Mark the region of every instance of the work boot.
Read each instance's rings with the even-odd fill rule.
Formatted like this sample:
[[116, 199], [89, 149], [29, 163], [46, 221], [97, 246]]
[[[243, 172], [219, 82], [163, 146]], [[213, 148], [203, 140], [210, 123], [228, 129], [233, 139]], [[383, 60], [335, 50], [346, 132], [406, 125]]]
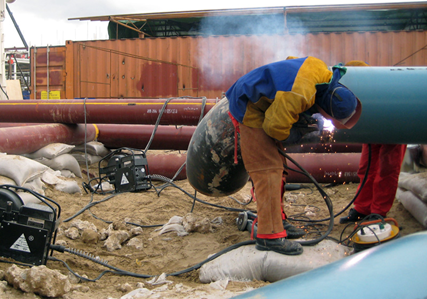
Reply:
[[340, 219], [340, 224], [343, 224], [351, 222], [356, 222], [368, 216], [361, 213], [360, 213], [353, 208], [351, 208], [349, 212], [348, 216], [342, 217]]
[[287, 240], [286, 238], [270, 239], [266, 239], [256, 238], [256, 249], [262, 251], [273, 251], [281, 254], [290, 255], [298, 255], [302, 253], [303, 251], [301, 244]]
[[304, 229], [293, 226], [291, 223], [286, 220], [281, 221], [283, 222], [284, 229], [286, 230], [288, 239], [297, 239], [303, 237], [306, 233], [306, 231]]

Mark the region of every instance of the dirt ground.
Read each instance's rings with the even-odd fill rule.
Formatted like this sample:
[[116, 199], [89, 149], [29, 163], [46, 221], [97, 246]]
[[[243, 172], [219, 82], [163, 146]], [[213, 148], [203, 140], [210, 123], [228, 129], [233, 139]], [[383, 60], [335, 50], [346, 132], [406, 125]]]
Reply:
[[[182, 190], [194, 195], [194, 190], [186, 180], [175, 181], [176, 187], [169, 186], [157, 194], [154, 187], [146, 191], [119, 194], [91, 208], [67, 222], [61, 222], [56, 242], [85, 252], [106, 261], [113, 266], [130, 272], [147, 275], [159, 275], [163, 273], [172, 273], [189, 268], [205, 260], [208, 256], [237, 243], [251, 239], [248, 231], [238, 231], [236, 224], [237, 212], [215, 207], [199, 202], [194, 203]], [[131, 291], [142, 286], [153, 291], [160, 290], [144, 298], [229, 298], [251, 289], [261, 287], [269, 283], [261, 281], [239, 282], [228, 282], [225, 288], [216, 288], [209, 284], [204, 284], [199, 281], [198, 269], [185, 274], [166, 277], [171, 283], [160, 285], [151, 285], [147, 282], [152, 278], [139, 278], [108, 273], [94, 282], [82, 281], [63, 297], [69, 299], [78, 299], [89, 298], [96, 299], [119, 298]], [[215, 225], [212, 232], [204, 233], [191, 233], [185, 236], [179, 236], [174, 232], [158, 235], [157, 227], [149, 228], [144, 227], [141, 236], [144, 245], [141, 249], [123, 244], [122, 248], [109, 252], [103, 245], [104, 241], [84, 243], [81, 238], [72, 240], [65, 236], [64, 231], [76, 220], [89, 221], [97, 227], [98, 232], [110, 225], [98, 218], [117, 223], [124, 221], [142, 225], [163, 225], [173, 216], [183, 216], [191, 212], [196, 216], [206, 217], [210, 220], [221, 217], [222, 223]], [[287, 192], [287, 197], [290, 202], [286, 202], [286, 211], [289, 217], [304, 217], [304, 209], [310, 206], [313, 213], [310, 219], [322, 219], [329, 216], [324, 200], [312, 184], [302, 184], [304, 188]], [[46, 196], [58, 202], [62, 209], [61, 219], [63, 220], [73, 216], [90, 202], [91, 196], [82, 190], [82, 194], [68, 194], [57, 191], [50, 187], [46, 192]], [[107, 268], [84, 258], [68, 253], [54, 252], [53, 256], [67, 263], [72, 270], [91, 279], [95, 279]], [[335, 214], [340, 211], [354, 198], [357, 183], [334, 185], [321, 185], [333, 201]], [[401, 236], [424, 230], [422, 226], [396, 200], [388, 216], [396, 219], [401, 229]], [[253, 202], [245, 207], [236, 201], [245, 202], [250, 198], [250, 183], [231, 198], [212, 198], [197, 194], [198, 199], [226, 207], [255, 210], [257, 205]], [[25, 294], [8, 286], [5, 293], [9, 299], [26, 298], [43, 298], [35, 294]], [[334, 227], [329, 236], [338, 240], [349, 233], [351, 229], [342, 232], [346, 225], [340, 225], [336, 218]], [[61, 262], [48, 261], [47, 266], [68, 276], [69, 272]], [[108, 195], [94, 195], [93, 201], [105, 200]], [[98, 176], [97, 164], [89, 169], [94, 176]], [[0, 269], [5, 271], [11, 264], [0, 263]], [[317, 227], [321, 232], [326, 230], [327, 222]], [[160, 181], [153, 181], [157, 189], [165, 183]], [[77, 179], [80, 185], [88, 180], [85, 174], [82, 179]]]

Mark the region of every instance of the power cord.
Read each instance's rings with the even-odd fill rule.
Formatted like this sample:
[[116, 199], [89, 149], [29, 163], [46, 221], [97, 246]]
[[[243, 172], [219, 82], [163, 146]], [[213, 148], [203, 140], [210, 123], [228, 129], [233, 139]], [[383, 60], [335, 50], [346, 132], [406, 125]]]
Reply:
[[[81, 276], [74, 272], [67, 264], [67, 263], [59, 259], [53, 257], [49, 257], [49, 260], [62, 262], [72, 274], [79, 278], [83, 280], [90, 281], [94, 282], [101, 278], [104, 274], [111, 273], [119, 275], [130, 276], [138, 278], [149, 278], [157, 276], [157, 275], [140, 274], [120, 269], [116, 267], [109, 265], [108, 262], [98, 259], [93, 256], [82, 251], [77, 250], [68, 248], [64, 246], [56, 245], [50, 245], [51, 249], [62, 253], [67, 252], [90, 260], [112, 270], [103, 271], [97, 278], [93, 279], [89, 279]], [[229, 252], [242, 246], [251, 245], [256, 242], [251, 240], [238, 243], [228, 247], [214, 254], [208, 258], [201, 262], [197, 264], [186, 269], [171, 273], [165, 275], [167, 276], [176, 276], [190, 272], [198, 269], [205, 264], [228, 252]]]

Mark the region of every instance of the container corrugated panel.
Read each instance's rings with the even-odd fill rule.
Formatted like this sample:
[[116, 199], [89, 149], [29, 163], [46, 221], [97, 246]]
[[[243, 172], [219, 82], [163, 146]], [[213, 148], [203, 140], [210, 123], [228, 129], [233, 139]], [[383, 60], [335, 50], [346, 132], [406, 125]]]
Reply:
[[[43, 98], [47, 100], [47, 97], [52, 98], [52, 91], [54, 96], [62, 98], [65, 98], [65, 47], [62, 46], [58, 47], [43, 47], [37, 48], [33, 47], [30, 49], [31, 65], [31, 94], [30, 98], [34, 99], [35, 94], [37, 99], [41, 99], [43, 94]], [[37, 73], [34, 80], [34, 70]]]
[[[367, 32], [278, 35], [188, 37], [132, 39], [76, 42], [66, 43], [72, 54], [66, 57], [72, 60], [72, 65], [67, 61], [67, 88], [72, 85], [72, 93], [67, 93], [68, 98], [163, 98], [183, 96], [218, 98], [241, 76], [253, 69], [267, 63], [285, 59], [289, 56], [314, 56], [324, 60], [326, 64], [331, 65], [352, 60], [362, 60], [373, 66], [427, 66], [427, 31], [401, 31], [397, 32]], [[73, 74], [72, 80], [69, 74]]]
[[[192, 96], [197, 96], [197, 84], [198, 72], [197, 68], [186, 64], [192, 53], [185, 48], [190, 44], [184, 42], [180, 39], [130, 40], [116, 40], [77, 42], [73, 44], [74, 58], [74, 65], [79, 71], [75, 72], [74, 85], [74, 96], [80, 98], [84, 97], [111, 98], [145, 98], [176, 97], [183, 93]], [[181, 55], [181, 49], [188, 53]]]

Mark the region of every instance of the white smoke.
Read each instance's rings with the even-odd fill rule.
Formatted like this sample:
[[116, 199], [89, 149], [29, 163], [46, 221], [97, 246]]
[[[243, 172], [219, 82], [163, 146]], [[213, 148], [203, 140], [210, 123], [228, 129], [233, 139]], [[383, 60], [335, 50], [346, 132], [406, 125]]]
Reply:
[[284, 17], [284, 14], [261, 14], [257, 14], [240, 16], [239, 15], [213, 16], [203, 18], [199, 28], [193, 28], [194, 33], [205, 37], [209, 37], [209, 41], [203, 41], [211, 44], [207, 47], [203, 47], [204, 51], [199, 53], [199, 63], [203, 77], [203, 81], [211, 87], [206, 89], [216, 89], [221, 86], [225, 86], [230, 87], [239, 77], [260, 66], [285, 59], [289, 56], [302, 57], [308, 55], [301, 52], [303, 47], [304, 34], [293, 34], [292, 36], [286, 33]]

